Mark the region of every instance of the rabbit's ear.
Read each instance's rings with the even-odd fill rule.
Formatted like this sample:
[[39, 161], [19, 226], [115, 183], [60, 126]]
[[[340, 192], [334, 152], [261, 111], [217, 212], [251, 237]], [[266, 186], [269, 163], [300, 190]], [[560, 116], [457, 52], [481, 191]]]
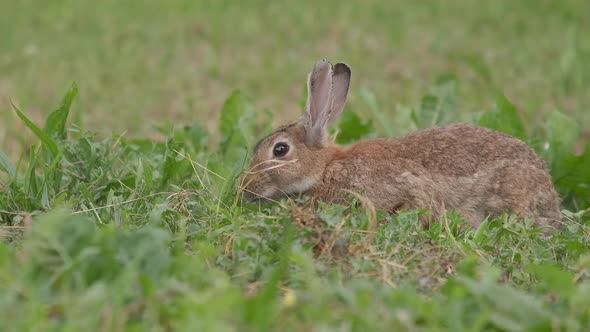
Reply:
[[321, 60], [315, 64], [313, 70], [308, 76], [308, 80], [307, 84], [308, 90], [308, 94], [306, 108], [306, 115], [308, 119], [308, 124], [312, 127], [317, 127], [329, 112], [331, 104], [332, 76], [333, 73], [332, 66], [327, 60]]
[[327, 133], [325, 128], [332, 104], [332, 87], [333, 71], [332, 66], [327, 60], [321, 60], [315, 64], [313, 69], [309, 75], [307, 84], [308, 90], [307, 102], [305, 112], [302, 121], [305, 128], [307, 141], [308, 145], [322, 146], [327, 142]]
[[332, 79], [333, 83], [332, 92], [332, 106], [329, 115], [328, 119], [328, 123], [333, 121], [340, 115], [343, 110], [346, 100], [349, 88], [351, 77], [351, 72], [350, 68], [347, 64], [341, 63], [337, 63], [334, 67], [333, 77]]
[[302, 120], [305, 128], [308, 144], [319, 146], [325, 145], [327, 141], [327, 125], [338, 117], [343, 110], [348, 92], [351, 75], [350, 67], [343, 63], [337, 63], [334, 68], [327, 60], [322, 60], [317, 62], [308, 77], [308, 96], [305, 113]]

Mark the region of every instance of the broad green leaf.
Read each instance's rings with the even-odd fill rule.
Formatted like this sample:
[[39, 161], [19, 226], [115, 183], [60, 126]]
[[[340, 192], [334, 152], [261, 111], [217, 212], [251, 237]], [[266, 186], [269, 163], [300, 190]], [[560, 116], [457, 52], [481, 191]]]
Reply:
[[554, 109], [549, 115], [546, 121], [547, 125], [547, 132], [551, 145], [556, 146], [567, 151], [569, 151], [576, 141], [578, 137], [580, 129], [576, 121], [564, 114]]
[[484, 309], [489, 311], [490, 316], [490, 320], [495, 326], [506, 330], [515, 331], [522, 330], [536, 326], [538, 322], [550, 321], [552, 317], [551, 313], [544, 308], [541, 301], [533, 296], [511, 287], [493, 283], [492, 281], [476, 280], [457, 275], [457, 280], [469, 290], [469, 291], [477, 300], [478, 305]]
[[350, 110], [345, 109], [342, 114], [340, 120], [338, 124], [339, 132], [337, 138], [337, 142], [343, 144], [350, 143], [355, 141], [361, 138], [368, 136], [372, 129], [372, 122], [369, 120], [363, 122], [359, 116], [355, 113]]
[[389, 137], [390, 136], [394, 136], [395, 132], [391, 125], [389, 123], [381, 110], [379, 105], [375, 96], [372, 92], [367, 89], [363, 87], [360, 91], [360, 96], [363, 101], [367, 104], [369, 109], [378, 120], [381, 125]]
[[56, 110], [49, 114], [45, 124], [44, 131], [46, 134], [55, 139], [64, 139], [67, 137], [66, 128], [65, 126], [73, 99], [74, 99], [78, 92], [78, 89], [76, 83], [73, 83], [70, 89], [67, 93], [62, 100], [60, 107]]
[[456, 83], [452, 80], [444, 80], [432, 88], [432, 93], [424, 96], [421, 101], [420, 106], [412, 112], [412, 117], [415, 123], [418, 128], [425, 128], [444, 124], [450, 122], [452, 115], [455, 111], [456, 95]]
[[236, 132], [239, 127], [239, 122], [242, 115], [244, 114], [246, 106], [246, 102], [244, 97], [241, 92], [236, 90], [226, 100], [223, 105], [220, 117], [219, 124], [219, 130], [226, 140], [229, 140]]
[[6, 154], [4, 152], [0, 151], [0, 170], [6, 172], [12, 180], [16, 175], [16, 169], [14, 165], [10, 160]]
[[525, 128], [523, 123], [518, 115], [516, 108], [504, 95], [500, 95], [496, 101], [496, 110], [485, 112], [481, 117], [479, 121], [479, 125], [492, 129], [497, 130], [521, 139], [525, 139], [526, 135]]
[[569, 152], [561, 156], [556, 161], [552, 166], [551, 173], [558, 189], [562, 195], [566, 193], [568, 197], [563, 197], [563, 201], [568, 207], [572, 206], [578, 208], [584, 209], [590, 206], [590, 172], [588, 166], [590, 163], [590, 144], [587, 144], [583, 153], [579, 155], [575, 155]]
[[588, 157], [586, 152], [580, 155], [573, 155], [572, 149], [579, 135], [580, 129], [578, 125], [575, 121], [559, 111], [553, 111], [548, 116], [545, 127], [547, 135], [548, 144], [544, 145], [540, 152], [547, 162], [554, 180], [559, 191], [562, 195], [562, 203], [567, 208], [572, 207], [572, 203], [587, 207], [590, 200], [587, 193], [590, 193], [590, 173], [587, 169]]
[[569, 255], [573, 257], [578, 257], [582, 254], [586, 253], [590, 253], [590, 248], [586, 245], [585, 245], [583, 241], [577, 240], [570, 240], [565, 242], [565, 246]]
[[549, 290], [554, 292], [559, 295], [566, 297], [571, 295], [575, 289], [574, 276], [569, 272], [557, 267], [557, 266], [545, 264], [546, 265], [533, 265], [529, 266], [529, 270], [535, 274], [545, 285]]
[[12, 104], [12, 106], [19, 117], [25, 124], [41, 141], [44, 147], [46, 147], [54, 157], [59, 154], [59, 150], [57, 145], [51, 137], [38, 127], [20, 111], [16, 105]]
[[233, 148], [239, 148], [248, 147], [252, 144], [255, 137], [254, 131], [257, 126], [250, 102], [243, 94], [236, 90], [224, 103], [220, 117], [219, 129], [222, 135], [221, 146], [220, 146], [223, 153], [228, 159], [229, 162], [235, 162], [239, 157], [234, 154]]

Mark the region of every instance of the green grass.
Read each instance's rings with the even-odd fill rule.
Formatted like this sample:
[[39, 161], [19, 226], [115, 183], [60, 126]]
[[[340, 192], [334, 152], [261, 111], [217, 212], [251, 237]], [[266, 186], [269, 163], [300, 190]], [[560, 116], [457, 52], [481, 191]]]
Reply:
[[[395, 114], [397, 105], [413, 105], [439, 77], [457, 76], [461, 102], [457, 107], [461, 114], [491, 108], [498, 91], [503, 92], [515, 103], [527, 123], [533, 123], [556, 108], [583, 123], [590, 123], [590, 95], [586, 92], [590, 82], [590, 69], [585, 59], [590, 58], [590, 27], [586, 15], [590, 10], [590, 2], [577, 0], [555, 1], [497, 1], [477, 2], [462, 0], [447, 2], [367, 1], [360, 3], [333, 1], [264, 2], [192, 1], [145, 2], [141, 1], [32, 1], [5, 1], [0, 12], [0, 27], [3, 37], [0, 43], [0, 110], [9, 110], [9, 96], [40, 123], [46, 117], [47, 108], [74, 79], [80, 84], [79, 109], [73, 119], [76, 125], [108, 135], [115, 133], [153, 135], [153, 127], [165, 122], [182, 123], [197, 120], [213, 129], [223, 100], [237, 87], [253, 98], [256, 108], [277, 113], [277, 120], [293, 119], [300, 111], [299, 104], [307, 72], [318, 58], [349, 62], [353, 70], [350, 105], [364, 117], [370, 117], [361, 95], [364, 88], [374, 93], [383, 112]], [[0, 145], [18, 158], [23, 129], [9, 111], [0, 113]], [[584, 139], [590, 135], [585, 125]]]
[[[312, 208], [304, 200], [282, 201], [278, 204], [248, 204], [236, 198], [236, 179], [247, 157], [246, 147], [255, 137], [254, 109], [246, 96], [236, 91], [224, 104], [219, 125], [220, 143], [210, 142], [204, 129], [197, 124], [161, 128], [164, 141], [116, 136], [101, 139], [80, 130], [67, 133], [65, 123], [78, 88], [73, 86], [57, 109], [48, 116], [44, 128], [39, 128], [15, 106], [14, 111], [38, 138], [39, 144], [16, 166], [5, 155], [1, 157], [6, 186], [0, 193], [0, 215], [4, 240], [0, 246], [0, 317], [8, 330], [255, 330], [447, 330], [451, 331], [498, 330], [584, 330], [590, 328], [590, 242], [589, 193], [590, 175], [587, 170], [590, 151], [578, 156], [570, 152], [577, 138], [575, 121], [555, 111], [540, 128], [530, 128], [537, 135], [527, 135], [512, 103], [500, 96], [496, 108], [482, 114], [477, 122], [524, 138], [547, 159], [564, 202], [564, 229], [543, 237], [531, 224], [507, 215], [473, 229], [451, 211], [427, 230], [418, 221], [419, 211], [406, 211], [394, 216], [365, 208], [361, 202], [351, 201], [349, 207], [325, 204]], [[407, 128], [425, 126], [454, 120], [453, 97], [447, 81], [434, 94], [425, 96], [420, 107], [409, 109]], [[334, 130], [345, 132], [337, 140], [348, 141], [374, 135], [372, 123], [364, 122], [349, 108]]]
[[[445, 4], [371, 1], [361, 5], [322, 2], [271, 4], [253, 1], [241, 8], [228, 2], [205, 3], [67, 2], [16, 1], [2, 5], [0, 27], [5, 34], [0, 51], [0, 108], [0, 267], [0, 320], [4, 331], [141, 331], [146, 330], [267, 331], [582, 331], [590, 329], [590, 146], [587, 142], [589, 97], [585, 91], [590, 79], [590, 69], [584, 61], [590, 51], [590, 26], [584, 18], [589, 6], [580, 1], [472, 3], [463, 0]], [[369, 210], [352, 198], [350, 206], [322, 204], [312, 208], [303, 198], [271, 204], [246, 203], [236, 198], [236, 180], [254, 143], [276, 123], [299, 116], [304, 79], [313, 62], [322, 57], [349, 62], [353, 69], [352, 100], [333, 130], [341, 144], [376, 135], [397, 135], [422, 127], [464, 120], [512, 134], [528, 142], [547, 162], [563, 202], [563, 229], [544, 236], [528, 223], [507, 215], [473, 229], [452, 211], [427, 230], [417, 221], [421, 211], [404, 211], [396, 216]], [[70, 82], [77, 82], [54, 107]]]

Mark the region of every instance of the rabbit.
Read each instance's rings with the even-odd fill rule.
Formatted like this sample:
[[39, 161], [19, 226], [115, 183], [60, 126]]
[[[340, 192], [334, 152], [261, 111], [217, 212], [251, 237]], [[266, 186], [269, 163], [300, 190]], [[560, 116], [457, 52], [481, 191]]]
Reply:
[[530, 147], [520, 140], [502, 133], [467, 123], [457, 123], [418, 130], [397, 138], [373, 138], [363, 139], [348, 146], [340, 146], [330, 140], [327, 128], [343, 111], [351, 78], [350, 66], [343, 63], [331, 64], [324, 59], [314, 65], [307, 82], [308, 97], [303, 116], [297, 121], [279, 128], [256, 144], [249, 164], [241, 179], [241, 189], [245, 200], [267, 199], [272, 200], [287, 196], [306, 195], [320, 201], [347, 204], [346, 193], [355, 193], [368, 199], [376, 208], [395, 213], [401, 210], [422, 209], [429, 212], [420, 217], [425, 224], [437, 221], [446, 209], [453, 209], [475, 228], [488, 216], [496, 217], [506, 212], [531, 220], [538, 227], [552, 227], [560, 222], [559, 198], [545, 163]]

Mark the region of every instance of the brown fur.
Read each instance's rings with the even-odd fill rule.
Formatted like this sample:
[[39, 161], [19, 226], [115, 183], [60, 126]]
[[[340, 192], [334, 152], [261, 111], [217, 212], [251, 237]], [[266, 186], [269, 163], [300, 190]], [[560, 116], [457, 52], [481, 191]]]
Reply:
[[[557, 224], [560, 219], [559, 200], [544, 162], [535, 152], [522, 141], [499, 132], [468, 124], [461, 123], [419, 130], [398, 138], [383, 138], [365, 139], [346, 147], [337, 145], [324, 139], [325, 133], [310, 136], [310, 122], [305, 116], [298, 122], [284, 127], [262, 140], [257, 146], [248, 171], [243, 178], [245, 197], [249, 199], [260, 198], [275, 198], [286, 195], [306, 194], [321, 200], [333, 202], [345, 202], [343, 194], [346, 190], [356, 192], [367, 197], [378, 208], [394, 212], [401, 209], [427, 208], [433, 220], [437, 220], [443, 209], [454, 209], [473, 225], [478, 225], [487, 215], [496, 216], [504, 212], [514, 213], [534, 220], [538, 226]], [[284, 157], [273, 157], [272, 148], [278, 142], [289, 142], [290, 152]]]

